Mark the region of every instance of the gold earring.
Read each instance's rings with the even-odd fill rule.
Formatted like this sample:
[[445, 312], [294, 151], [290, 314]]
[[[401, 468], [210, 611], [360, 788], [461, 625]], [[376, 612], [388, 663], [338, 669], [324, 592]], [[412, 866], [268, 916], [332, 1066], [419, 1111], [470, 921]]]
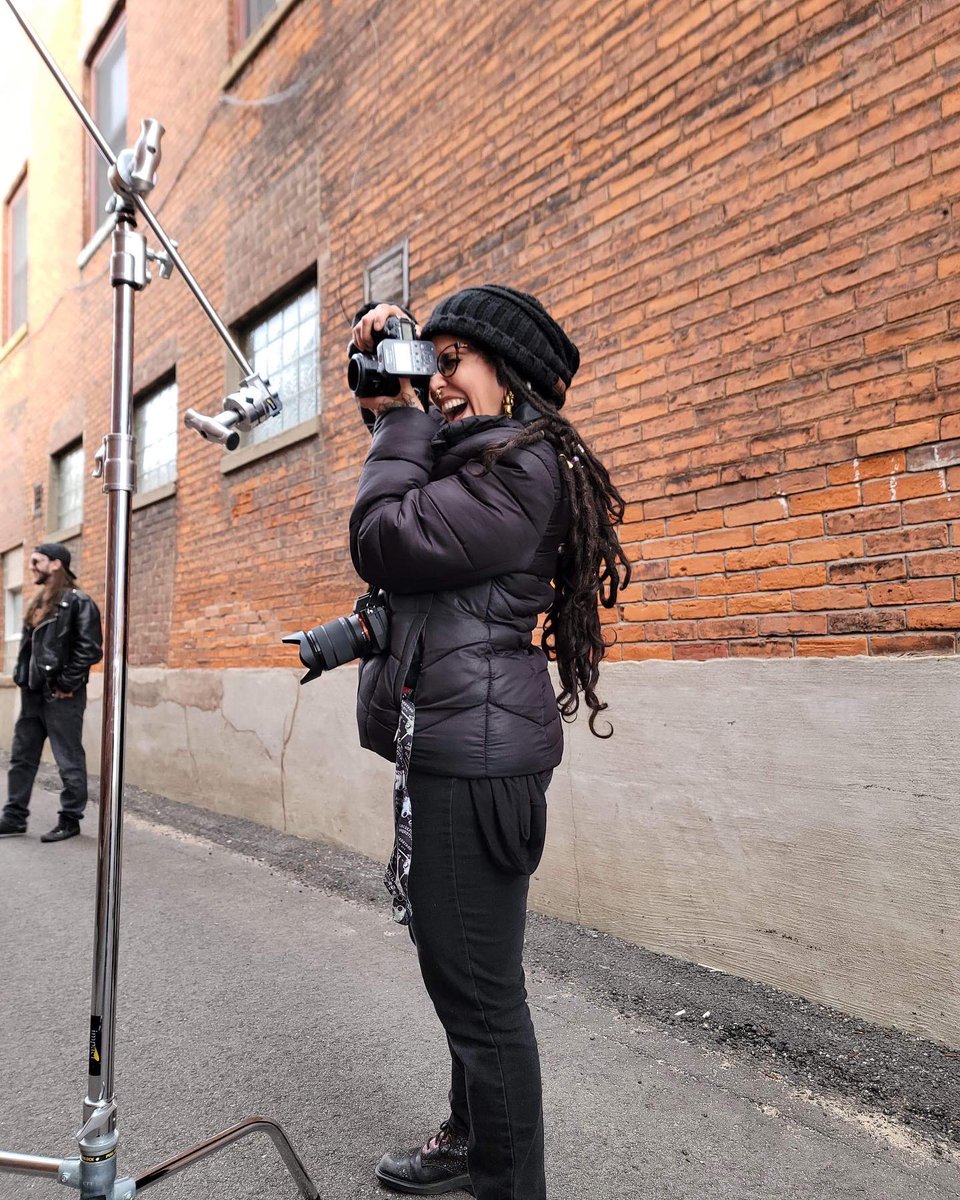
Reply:
[[513, 414], [514, 396], [511, 389], [506, 391], [503, 401], [503, 411], [508, 418], [512, 418]]

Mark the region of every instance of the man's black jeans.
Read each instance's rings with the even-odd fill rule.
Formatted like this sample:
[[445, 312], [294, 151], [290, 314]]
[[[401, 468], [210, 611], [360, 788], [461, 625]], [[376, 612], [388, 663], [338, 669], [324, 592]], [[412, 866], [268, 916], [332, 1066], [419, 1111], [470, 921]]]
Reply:
[[49, 738], [52, 751], [60, 773], [62, 784], [60, 813], [65, 819], [79, 822], [87, 802], [86, 760], [81, 738], [87, 690], [83, 686], [69, 699], [49, 699], [26, 688], [21, 689], [21, 710], [15, 726], [8, 777], [8, 798], [2, 816], [21, 825], [27, 824], [31, 793], [45, 740]]
[[[413, 930], [423, 979], [446, 1033], [452, 1059], [451, 1113], [453, 1126], [468, 1135], [468, 1167], [477, 1200], [545, 1200], [542, 1099], [538, 1048], [527, 1003], [522, 959], [529, 876], [524, 869], [506, 870], [489, 827], [490, 807], [473, 802], [471, 784], [496, 783], [412, 773], [409, 780], [413, 817], [413, 846], [409, 885]], [[530, 806], [516, 808], [517, 822], [504, 839], [509, 849], [531, 848], [531, 871], [542, 849], [545, 808], [541, 789], [537, 817], [530, 823]], [[497, 814], [502, 830], [508, 806]]]

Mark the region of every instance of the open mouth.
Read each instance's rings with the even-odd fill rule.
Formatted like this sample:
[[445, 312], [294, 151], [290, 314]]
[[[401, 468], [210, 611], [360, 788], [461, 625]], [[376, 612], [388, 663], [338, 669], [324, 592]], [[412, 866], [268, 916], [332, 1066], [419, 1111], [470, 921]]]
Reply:
[[444, 401], [441, 407], [441, 412], [444, 418], [448, 423], [452, 423], [466, 414], [468, 410], [468, 405], [466, 399], [459, 397], [453, 397]]

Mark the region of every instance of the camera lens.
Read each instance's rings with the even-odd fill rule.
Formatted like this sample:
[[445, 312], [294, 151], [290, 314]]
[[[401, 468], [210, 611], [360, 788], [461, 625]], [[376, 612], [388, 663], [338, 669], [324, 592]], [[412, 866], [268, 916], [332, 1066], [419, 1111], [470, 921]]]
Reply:
[[393, 396], [399, 394], [400, 387], [399, 378], [381, 373], [378, 358], [358, 353], [351, 356], [348, 362], [347, 375], [348, 386], [359, 399], [375, 396]]
[[301, 658], [305, 666], [318, 670], [331, 670], [360, 656], [365, 652], [368, 642], [366, 631], [357, 613], [339, 617], [304, 633], [311, 650], [313, 661], [308, 663], [301, 647]]

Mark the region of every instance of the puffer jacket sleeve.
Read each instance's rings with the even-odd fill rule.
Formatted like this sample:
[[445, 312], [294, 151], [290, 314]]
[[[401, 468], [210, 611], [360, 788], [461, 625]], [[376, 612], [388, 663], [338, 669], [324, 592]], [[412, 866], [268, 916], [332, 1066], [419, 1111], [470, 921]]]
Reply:
[[434, 419], [413, 409], [388, 410], [377, 422], [372, 447], [363, 468], [350, 525], [352, 559], [357, 572], [366, 581], [394, 592], [411, 593], [457, 588], [507, 572], [524, 570], [535, 556], [559, 494], [559, 475], [554, 476], [545, 458], [533, 449], [509, 450], [488, 470], [473, 460], [455, 474], [436, 480], [429, 479], [433, 458], [430, 441], [437, 428]]

